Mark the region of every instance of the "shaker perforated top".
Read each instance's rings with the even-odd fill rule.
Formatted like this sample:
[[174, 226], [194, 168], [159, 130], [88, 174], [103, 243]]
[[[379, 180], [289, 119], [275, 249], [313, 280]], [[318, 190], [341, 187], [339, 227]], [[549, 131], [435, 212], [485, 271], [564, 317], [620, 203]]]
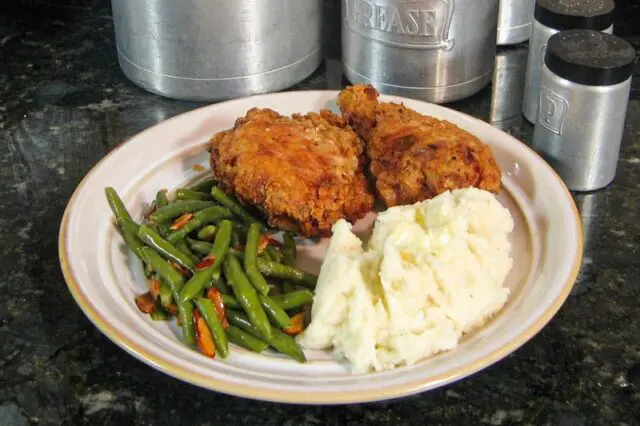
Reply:
[[635, 58], [635, 51], [631, 44], [619, 37], [592, 30], [567, 30], [555, 34], [549, 39], [545, 55], [545, 63], [549, 70], [560, 77], [573, 82], [585, 85], [611, 85], [620, 83], [628, 79], [633, 73]]
[[559, 31], [563, 30], [578, 29], [592, 29], [601, 31], [611, 26], [613, 22], [613, 13], [615, 6], [613, 0], [537, 0], [535, 6], [534, 15], [536, 20], [545, 26]]

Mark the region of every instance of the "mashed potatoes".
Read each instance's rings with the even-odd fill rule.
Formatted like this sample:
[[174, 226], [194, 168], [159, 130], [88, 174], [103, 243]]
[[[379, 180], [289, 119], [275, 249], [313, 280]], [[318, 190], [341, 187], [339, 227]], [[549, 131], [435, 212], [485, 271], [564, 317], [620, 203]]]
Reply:
[[352, 233], [350, 224], [342, 219], [333, 226], [333, 234], [319, 277], [310, 325], [299, 339], [303, 346], [310, 349], [333, 349], [336, 354], [352, 362], [354, 372], [389, 369], [399, 365], [409, 365], [438, 352], [454, 348], [463, 334], [482, 324], [502, 307], [507, 299], [509, 290], [502, 285], [512, 264], [508, 235], [514, 225], [508, 210], [501, 205], [491, 193], [473, 188], [442, 193], [433, 199], [407, 206], [392, 207], [378, 216], [371, 239], [364, 250], [360, 240]]

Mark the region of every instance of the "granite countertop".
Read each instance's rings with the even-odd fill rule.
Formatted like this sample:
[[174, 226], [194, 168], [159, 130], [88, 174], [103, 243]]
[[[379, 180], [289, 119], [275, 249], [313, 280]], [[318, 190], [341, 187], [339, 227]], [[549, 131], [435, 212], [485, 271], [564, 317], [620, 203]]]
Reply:
[[[584, 222], [586, 241], [584, 264], [574, 291], [550, 324], [520, 349], [493, 366], [465, 380], [431, 392], [391, 402], [333, 407], [292, 406], [252, 401], [203, 390], [160, 373], [124, 352], [96, 329], [77, 307], [63, 280], [58, 261], [57, 238], [62, 212], [74, 188], [93, 165], [124, 139], [160, 121], [198, 106], [154, 96], [136, 87], [121, 74], [117, 62], [108, 0], [16, 0], [0, 14], [0, 137], [4, 148], [0, 154], [1, 207], [0, 308], [0, 425], [53, 424], [253, 424], [268, 425], [364, 424], [541, 425], [640, 425], [640, 227], [637, 215], [640, 210], [640, 75], [636, 74], [628, 110], [617, 178], [606, 190], [575, 196]], [[518, 87], [523, 77], [525, 45], [500, 51], [503, 58], [518, 64], [476, 96], [450, 106], [494, 123], [527, 142], [531, 139], [532, 127], [518, 115]], [[327, 61], [295, 89], [337, 89], [344, 84], [340, 61], [338, 2], [327, 0]], [[640, 35], [632, 33], [640, 19], [640, 5], [632, 0], [620, 1], [616, 31], [640, 48]]]

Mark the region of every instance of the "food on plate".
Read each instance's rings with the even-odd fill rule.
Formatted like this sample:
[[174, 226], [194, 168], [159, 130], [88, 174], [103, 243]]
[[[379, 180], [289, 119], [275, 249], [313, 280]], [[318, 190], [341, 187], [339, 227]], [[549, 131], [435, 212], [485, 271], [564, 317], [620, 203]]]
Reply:
[[354, 85], [340, 92], [338, 102], [344, 118], [365, 142], [370, 164], [369, 169], [375, 180], [376, 189], [380, 197], [388, 207], [397, 205], [410, 204], [431, 198], [447, 190], [474, 187], [493, 192], [500, 190], [501, 174], [490, 147], [471, 134], [449, 122], [421, 114], [397, 103], [379, 102], [377, 89], [370, 85]]
[[350, 224], [341, 220], [334, 225], [333, 234], [320, 272], [309, 326], [298, 338], [300, 345], [310, 349], [330, 349], [351, 362], [354, 372], [378, 371], [411, 364], [437, 353], [455, 348], [462, 335], [483, 324], [503, 307], [510, 291], [503, 284], [512, 264], [508, 235], [513, 227], [513, 221], [509, 211], [489, 192], [474, 187], [445, 192], [432, 199], [410, 205], [393, 207], [378, 215], [371, 238], [364, 249], [360, 239], [352, 233]]
[[147, 279], [148, 291], [136, 296], [134, 301], [140, 311], [149, 315], [154, 320], [166, 320], [175, 317], [181, 329], [184, 342], [209, 357], [229, 357], [230, 343], [260, 353], [269, 347], [300, 362], [305, 362], [305, 356], [293, 337], [304, 329], [304, 312], [313, 301], [314, 296], [311, 290], [316, 286], [317, 277], [295, 267], [297, 253], [294, 237], [286, 233], [281, 241], [271, 236], [271, 232], [230, 195], [218, 188], [211, 179], [188, 188], [180, 188], [175, 191], [175, 199], [170, 200], [165, 191], [158, 191], [152, 208], [141, 224], [135, 221], [114, 189], [104, 188], [107, 199], [115, 218], [115, 223], [129, 249], [140, 259]]
[[270, 226], [300, 233], [306, 236], [329, 236], [331, 226], [340, 218], [351, 222], [361, 218], [373, 208], [374, 196], [370, 191], [364, 172], [364, 147], [362, 142], [340, 117], [328, 111], [287, 117], [269, 109], [254, 108], [237, 120], [233, 128], [213, 135], [210, 145], [210, 160], [213, 176], [223, 190], [233, 195], [244, 205], [254, 207], [265, 215]]

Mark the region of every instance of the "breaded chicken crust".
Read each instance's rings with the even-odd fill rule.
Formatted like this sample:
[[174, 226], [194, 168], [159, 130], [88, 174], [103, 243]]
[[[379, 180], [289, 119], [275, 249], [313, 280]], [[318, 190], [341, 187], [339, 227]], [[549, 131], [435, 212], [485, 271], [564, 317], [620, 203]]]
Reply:
[[341, 91], [338, 98], [338, 104], [346, 121], [360, 136], [365, 142], [370, 164], [370, 170], [375, 180], [376, 189], [380, 197], [388, 207], [396, 205], [411, 204], [431, 198], [443, 192], [471, 186], [497, 193], [501, 185], [501, 173], [490, 147], [471, 134], [446, 121], [423, 115], [400, 104], [379, 102], [377, 89], [370, 85], [354, 85]]
[[331, 235], [331, 226], [341, 218], [351, 222], [361, 218], [373, 208], [374, 198], [364, 173], [364, 145], [352, 129], [347, 126], [341, 117], [328, 111], [285, 117], [270, 109], [253, 108], [237, 120], [233, 128], [214, 135], [210, 144], [210, 160], [213, 176], [224, 190], [236, 196], [240, 202], [255, 207], [265, 215], [270, 226], [300, 233], [309, 237]]

